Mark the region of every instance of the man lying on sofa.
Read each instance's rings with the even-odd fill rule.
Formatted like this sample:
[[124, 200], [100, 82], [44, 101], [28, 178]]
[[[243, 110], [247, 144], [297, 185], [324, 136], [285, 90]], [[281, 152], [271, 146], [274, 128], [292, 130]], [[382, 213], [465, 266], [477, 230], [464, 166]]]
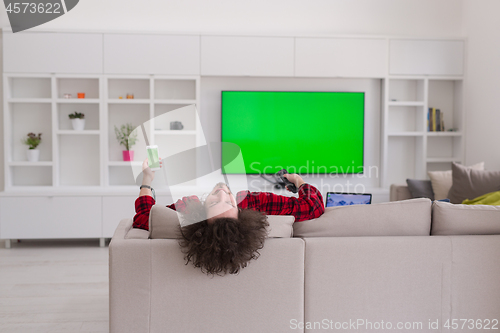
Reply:
[[[266, 227], [268, 226], [266, 215], [293, 215], [296, 222], [317, 218], [324, 213], [323, 199], [320, 193], [314, 186], [305, 183], [303, 179], [297, 174], [284, 175], [297, 186], [299, 198], [278, 195], [266, 192], [259, 192], [239, 191], [235, 197], [226, 184], [222, 183], [217, 183], [203, 202], [196, 196], [184, 197], [168, 207], [181, 213], [187, 222], [181, 229], [181, 235], [180, 244], [185, 254], [186, 263], [192, 262], [195, 267], [200, 267], [204, 273], [223, 275], [227, 273], [235, 274], [245, 267], [250, 260], [257, 258], [267, 235]], [[136, 215], [133, 220], [133, 227], [148, 230], [149, 212], [155, 203], [150, 187], [156, 173], [148, 167], [147, 158], [143, 164], [143, 180], [142, 184], [148, 187], [141, 187], [139, 195], [135, 202]]]

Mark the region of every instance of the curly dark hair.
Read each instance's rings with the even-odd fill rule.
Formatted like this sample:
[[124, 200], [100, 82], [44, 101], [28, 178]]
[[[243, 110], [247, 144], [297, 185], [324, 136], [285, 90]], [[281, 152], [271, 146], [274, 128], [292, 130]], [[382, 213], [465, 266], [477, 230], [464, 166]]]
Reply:
[[181, 227], [179, 243], [185, 255], [186, 265], [191, 261], [195, 267], [200, 267], [202, 271], [208, 275], [215, 275], [236, 274], [247, 265], [250, 260], [259, 258], [259, 250], [263, 248], [267, 232], [266, 228], [269, 224], [265, 214], [254, 210], [248, 209], [239, 210], [237, 219], [224, 217], [214, 219], [209, 223], [204, 215], [204, 208], [202, 204], [190, 203], [188, 207], [189, 214], [184, 215], [186, 221], [194, 223]]

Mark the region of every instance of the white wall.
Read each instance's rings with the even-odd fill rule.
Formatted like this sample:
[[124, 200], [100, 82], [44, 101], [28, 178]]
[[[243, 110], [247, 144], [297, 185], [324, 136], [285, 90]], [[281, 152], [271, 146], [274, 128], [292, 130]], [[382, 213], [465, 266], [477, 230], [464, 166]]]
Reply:
[[[296, 0], [255, 0], [251, 1], [237, 0], [145, 0], [138, 1], [108, 0], [81, 0], [75, 8], [65, 15], [43, 25], [42, 29], [124, 30], [190, 32], [237, 34], [313, 34], [317, 35], [334, 34], [368, 34], [447, 36], [461, 34], [462, 0], [316, 0], [312, 1]], [[0, 6], [2, 10], [1, 20], [2, 26], [9, 25], [4, 6]]]
[[464, 33], [468, 37], [465, 97], [466, 123], [466, 164], [473, 164], [485, 160], [485, 167], [489, 170], [500, 170], [500, 150], [497, 146], [500, 142], [500, 40], [500, 21], [498, 17], [500, 10], [500, 0], [483, 0], [479, 2], [472, 0], [464, 0]]
[[[444, 37], [462, 35], [462, 0], [317, 0], [313, 1], [295, 0], [256, 0], [252, 1], [220, 0], [150, 0], [134, 1], [112, 0], [82, 0], [75, 8], [65, 15], [32, 30], [43, 30], [124, 31], [128, 30], [141, 31], [186, 32], [208, 34], [218, 33], [224, 34], [289, 35], [324, 35], [347, 34]], [[0, 5], [0, 26], [8, 28], [9, 22], [4, 6]], [[0, 149], [0, 175], [3, 175], [3, 145]], [[0, 176], [0, 190], [3, 190], [4, 179]], [[0, 127], [0, 137], [3, 136], [3, 127]]]

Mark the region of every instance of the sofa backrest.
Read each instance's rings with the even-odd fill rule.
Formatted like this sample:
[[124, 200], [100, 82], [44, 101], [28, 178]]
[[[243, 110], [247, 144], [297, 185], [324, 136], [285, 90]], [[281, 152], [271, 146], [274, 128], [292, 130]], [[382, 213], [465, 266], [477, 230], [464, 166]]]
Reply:
[[431, 235], [500, 235], [500, 206], [476, 205], [470, 205], [454, 204], [443, 202], [434, 201], [432, 211], [432, 222]]
[[[183, 220], [182, 215], [174, 210], [162, 205], [154, 205], [150, 211], [149, 220], [149, 237], [153, 239], [175, 239], [180, 237], [180, 226]], [[290, 238], [293, 234], [293, 226], [295, 218], [293, 216], [285, 215], [268, 215], [268, 219], [269, 227], [267, 228], [268, 232], [268, 238]]]
[[325, 209], [325, 213], [317, 219], [294, 223], [294, 237], [348, 237], [371, 236], [429, 236], [431, 225], [431, 201], [427, 198], [416, 199], [401, 201], [367, 205], [359, 205], [335, 207], [329, 207]]

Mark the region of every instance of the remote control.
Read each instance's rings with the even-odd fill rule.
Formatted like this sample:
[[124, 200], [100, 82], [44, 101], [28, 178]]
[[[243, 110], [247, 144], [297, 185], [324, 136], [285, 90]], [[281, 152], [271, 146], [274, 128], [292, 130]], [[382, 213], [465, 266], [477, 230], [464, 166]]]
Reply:
[[280, 179], [282, 183], [284, 183], [288, 189], [289, 190], [293, 193], [297, 193], [298, 191], [298, 190], [294, 183], [293, 183], [283, 176], [284, 174], [288, 174], [288, 171], [285, 169], [281, 169], [283, 170], [278, 171], [277, 175], [278, 179]]

